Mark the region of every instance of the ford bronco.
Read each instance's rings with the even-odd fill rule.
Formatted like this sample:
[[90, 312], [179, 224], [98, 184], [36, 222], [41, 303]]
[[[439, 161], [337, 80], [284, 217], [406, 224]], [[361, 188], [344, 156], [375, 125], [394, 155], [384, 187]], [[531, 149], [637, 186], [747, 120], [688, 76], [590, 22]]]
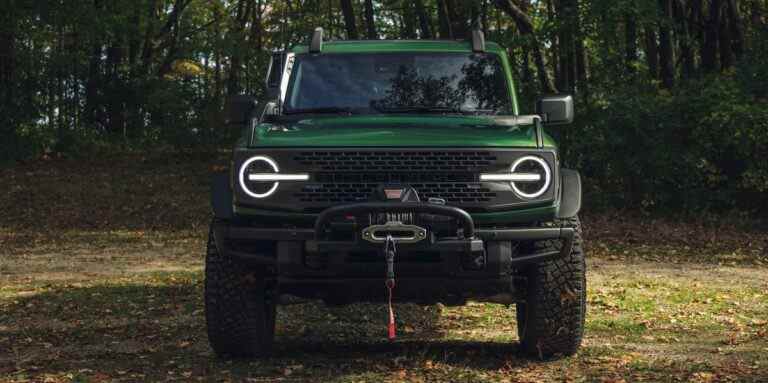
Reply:
[[266, 81], [269, 97], [261, 102], [242, 96], [227, 102], [228, 124], [240, 125], [242, 133], [233, 151], [229, 171], [214, 175], [212, 189], [213, 220], [211, 224], [205, 266], [205, 307], [209, 341], [214, 351], [221, 356], [266, 356], [273, 346], [277, 305], [287, 299], [313, 299], [335, 306], [359, 302], [390, 302], [388, 336], [395, 337], [395, 320], [391, 302], [460, 305], [470, 300], [515, 305], [520, 350], [533, 357], [545, 358], [574, 354], [580, 346], [584, 329], [586, 280], [580, 221], [581, 187], [579, 173], [561, 167], [557, 144], [544, 129], [548, 125], [571, 123], [574, 112], [572, 96], [556, 95], [539, 98], [534, 115], [520, 114], [510, 63], [504, 49], [475, 30], [468, 41], [324, 41], [319, 27], [308, 43], [273, 55]]

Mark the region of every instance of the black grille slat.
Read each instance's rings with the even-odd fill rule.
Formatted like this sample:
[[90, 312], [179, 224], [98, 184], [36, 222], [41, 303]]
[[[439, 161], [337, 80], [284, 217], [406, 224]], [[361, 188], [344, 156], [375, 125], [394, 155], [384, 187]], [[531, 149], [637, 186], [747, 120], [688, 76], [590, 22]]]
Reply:
[[497, 157], [486, 152], [375, 152], [371, 151], [351, 152], [313, 152], [301, 152], [293, 158], [297, 163], [312, 171], [370, 171], [393, 170], [404, 172], [414, 171], [437, 170], [449, 172], [468, 172], [479, 171], [496, 163]]
[[369, 173], [351, 172], [327, 173], [315, 173], [314, 180], [319, 183], [328, 184], [366, 183], [405, 183], [409, 184], [416, 183], [471, 183], [477, 181], [477, 174], [467, 173], [427, 172], [413, 172], [409, 173], [399, 172], [373, 172]]
[[[454, 183], [445, 183], [429, 185], [413, 183], [409, 184], [418, 191], [423, 198], [441, 198], [449, 202], [473, 203], [488, 202], [495, 198], [497, 194], [477, 183], [470, 184]], [[369, 200], [376, 190], [368, 184], [349, 184], [349, 188], [338, 188], [331, 184], [324, 185], [311, 185], [303, 188], [301, 192], [295, 194], [295, 197], [304, 202], [360, 202]]]

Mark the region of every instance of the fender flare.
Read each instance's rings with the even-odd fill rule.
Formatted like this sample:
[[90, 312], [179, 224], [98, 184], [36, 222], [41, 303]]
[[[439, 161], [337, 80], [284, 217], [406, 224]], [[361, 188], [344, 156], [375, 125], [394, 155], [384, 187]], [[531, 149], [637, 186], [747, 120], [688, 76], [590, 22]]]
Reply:
[[232, 192], [229, 177], [229, 170], [225, 171], [217, 172], [212, 175], [211, 204], [215, 218], [225, 220], [229, 220], [234, 217]]
[[568, 169], [561, 169], [561, 180], [562, 184], [561, 191], [561, 199], [559, 208], [557, 214], [557, 218], [568, 218], [576, 216], [580, 211], [582, 203], [582, 192], [580, 175], [576, 170]]

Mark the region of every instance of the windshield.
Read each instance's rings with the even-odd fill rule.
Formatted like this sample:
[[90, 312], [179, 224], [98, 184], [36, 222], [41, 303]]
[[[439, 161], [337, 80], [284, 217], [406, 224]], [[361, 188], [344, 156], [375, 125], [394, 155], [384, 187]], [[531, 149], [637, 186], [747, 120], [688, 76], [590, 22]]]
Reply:
[[468, 113], [511, 114], [512, 108], [506, 78], [498, 56], [493, 54], [457, 53], [367, 53], [354, 54], [297, 55], [287, 91], [283, 110], [285, 114], [300, 113]]

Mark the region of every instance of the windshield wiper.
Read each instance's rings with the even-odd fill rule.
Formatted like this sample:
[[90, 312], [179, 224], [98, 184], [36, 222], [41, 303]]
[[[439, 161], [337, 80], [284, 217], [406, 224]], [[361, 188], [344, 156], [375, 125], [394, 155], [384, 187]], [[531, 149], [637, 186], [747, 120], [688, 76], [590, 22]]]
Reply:
[[283, 114], [287, 115], [300, 114], [353, 114], [353, 109], [344, 107], [318, 107], [314, 108], [303, 108], [287, 110], [284, 110]]
[[443, 113], [466, 114], [495, 114], [496, 112], [490, 109], [466, 109], [451, 107], [427, 106], [408, 106], [386, 107], [374, 104], [372, 105], [373, 109], [383, 113]]

